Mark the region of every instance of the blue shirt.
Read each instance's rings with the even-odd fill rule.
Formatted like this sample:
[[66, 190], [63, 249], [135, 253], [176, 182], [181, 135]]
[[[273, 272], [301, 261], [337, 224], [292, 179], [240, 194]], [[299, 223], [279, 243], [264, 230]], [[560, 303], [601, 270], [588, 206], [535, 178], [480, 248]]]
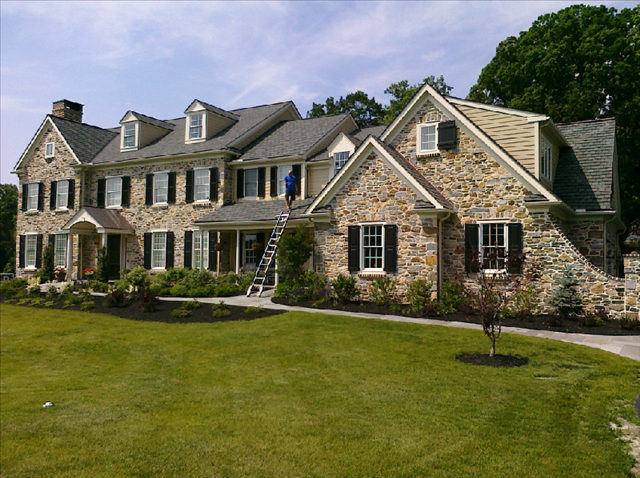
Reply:
[[295, 192], [296, 186], [295, 188], [296, 177], [292, 175], [287, 175], [284, 179], [286, 190]]

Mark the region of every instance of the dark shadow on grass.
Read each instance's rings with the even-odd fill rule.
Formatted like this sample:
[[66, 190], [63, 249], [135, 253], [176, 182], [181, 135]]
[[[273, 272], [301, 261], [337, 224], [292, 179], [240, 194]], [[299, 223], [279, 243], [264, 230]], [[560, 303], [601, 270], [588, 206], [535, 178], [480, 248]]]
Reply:
[[456, 359], [467, 364], [488, 366], [497, 367], [517, 367], [525, 365], [528, 363], [528, 359], [521, 357], [509, 355], [503, 355], [497, 354], [492, 357], [488, 354], [476, 353], [465, 353], [456, 355]]

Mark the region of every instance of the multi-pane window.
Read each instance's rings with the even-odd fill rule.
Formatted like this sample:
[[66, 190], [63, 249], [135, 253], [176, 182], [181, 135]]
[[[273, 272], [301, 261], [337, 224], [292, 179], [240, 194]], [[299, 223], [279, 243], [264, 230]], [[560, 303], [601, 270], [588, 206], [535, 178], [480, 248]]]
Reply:
[[255, 270], [257, 266], [258, 257], [257, 256], [257, 252], [254, 248], [254, 244], [257, 240], [257, 234], [245, 234], [244, 239], [244, 270]]
[[169, 173], [156, 173], [153, 178], [153, 193], [154, 203], [167, 203], [168, 199]]
[[106, 203], [107, 207], [116, 207], [121, 206], [122, 194], [122, 177], [112, 177], [106, 179]]
[[288, 174], [288, 172], [293, 169], [290, 165], [284, 165], [278, 166], [278, 196], [284, 196], [286, 191], [285, 188], [284, 179]]
[[55, 236], [54, 255], [54, 267], [61, 266], [66, 267], [67, 263], [67, 252], [68, 234], [58, 234]]
[[365, 270], [383, 270], [384, 243], [383, 230], [384, 229], [382, 225], [362, 225], [362, 256], [363, 260], [362, 267]]
[[347, 161], [349, 157], [349, 152], [347, 151], [343, 151], [345, 152], [338, 152], [334, 153], [334, 174], [337, 174], [343, 167]]
[[437, 123], [431, 124], [424, 124], [418, 126], [418, 132], [419, 152], [432, 152], [437, 150]]
[[195, 169], [194, 174], [194, 196], [196, 201], [209, 199], [210, 185], [210, 169]]
[[56, 190], [56, 209], [66, 209], [68, 206], [69, 182], [68, 180], [57, 181]]
[[45, 158], [50, 158], [54, 157], [55, 153], [55, 143], [53, 142], [49, 142], [45, 143]]
[[193, 232], [193, 249], [192, 260], [193, 262], [192, 267], [195, 269], [205, 269], [208, 267], [209, 259], [209, 231], [197, 231], [197, 230]]
[[258, 168], [251, 169], [244, 169], [244, 197], [258, 197], [258, 176], [259, 178]]
[[486, 271], [500, 271], [505, 270], [506, 265], [505, 261], [507, 254], [507, 224], [497, 223], [487, 223], [481, 224], [480, 243], [480, 248], [482, 269]]
[[123, 148], [132, 148], [136, 146], [136, 127], [135, 123], [128, 123], [123, 126]]
[[25, 258], [25, 266], [28, 268], [36, 268], [37, 239], [38, 235], [34, 234], [27, 234], [25, 237], [25, 251], [26, 249]]
[[552, 148], [550, 143], [544, 138], [542, 138], [541, 164], [542, 176], [551, 181], [552, 177]]
[[199, 139], [203, 138], [203, 113], [197, 113], [189, 115], [189, 139]]
[[39, 183], [29, 183], [27, 189], [27, 210], [37, 210], [38, 208], [39, 187]]
[[167, 236], [166, 232], [153, 232], [152, 242], [151, 267], [155, 269], [155, 268], [164, 269], [166, 265], [166, 246]]

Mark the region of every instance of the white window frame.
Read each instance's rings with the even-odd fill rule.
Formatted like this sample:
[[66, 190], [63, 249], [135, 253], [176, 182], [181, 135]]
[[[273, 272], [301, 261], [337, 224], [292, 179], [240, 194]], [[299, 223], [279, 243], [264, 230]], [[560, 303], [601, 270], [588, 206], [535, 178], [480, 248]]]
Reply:
[[350, 151], [341, 151], [333, 153], [333, 167], [334, 175], [338, 173], [344, 166], [348, 160], [350, 156]]
[[[160, 172], [153, 173], [153, 204], [165, 205], [168, 204], [169, 184], [169, 171], [164, 171]], [[165, 196], [164, 200], [159, 200], [159, 192], [161, 189], [158, 185], [158, 180], [162, 175], [166, 176], [166, 187], [162, 187], [165, 191]]]
[[553, 149], [551, 144], [546, 138], [542, 137], [541, 140], [541, 152], [540, 156], [541, 166], [541, 176], [550, 181], [552, 181], [552, 173]]
[[[206, 115], [204, 111], [197, 112], [191, 113], [187, 115], [187, 127], [186, 136], [188, 142], [193, 142], [203, 140], [205, 139], [206, 123]], [[200, 136], [192, 136], [192, 132], [197, 128], [200, 128]], [[200, 119], [200, 125], [193, 125], [192, 122], [198, 118]]]
[[[68, 210], [68, 202], [70, 182], [69, 180], [61, 180], [56, 183], [56, 210]], [[66, 185], [66, 191], [62, 192], [61, 185]]]
[[[244, 234], [242, 247], [243, 249], [243, 271], [248, 271], [246, 270], [252, 271], [256, 270], [257, 266], [259, 265], [260, 257], [258, 257], [258, 252], [253, 250], [253, 245], [257, 240], [257, 234]], [[247, 258], [255, 258], [255, 262], [249, 263]], [[252, 268], [247, 269], [247, 264], [252, 264]]]
[[[360, 225], [360, 270], [364, 272], [380, 272], [384, 271], [385, 247], [385, 223], [364, 223]], [[365, 264], [366, 259], [365, 254], [366, 248], [380, 248], [381, 252], [380, 261], [380, 267], [366, 267]], [[374, 246], [369, 245], [365, 246], [365, 229], [370, 227], [380, 227], [381, 244]]]
[[285, 177], [288, 176], [288, 172], [293, 169], [293, 165], [278, 165], [277, 174], [277, 187], [278, 185], [277, 192], [279, 197], [284, 197], [286, 193], [286, 188], [284, 182]]
[[[27, 188], [27, 211], [37, 211], [39, 204], [39, 183], [28, 183]], [[35, 194], [32, 192], [35, 191]]]
[[[138, 137], [139, 129], [138, 122], [128, 122], [123, 124], [122, 125], [121, 134], [122, 138], [121, 149], [126, 150], [136, 149], [138, 146]], [[133, 128], [133, 135], [127, 135], [127, 129], [131, 127]], [[128, 138], [133, 138], [133, 144], [126, 145]]]
[[[151, 258], [151, 269], [156, 270], [166, 270], [167, 235], [167, 231], [152, 231]], [[161, 238], [164, 240], [156, 240]]]
[[198, 230], [194, 230], [192, 238], [192, 268], [204, 270], [208, 268], [209, 260], [209, 231]]
[[[244, 193], [244, 198], [251, 199], [257, 199], [259, 192], [259, 179], [260, 177], [259, 172], [259, 168], [249, 168], [244, 170], [244, 181], [243, 185]], [[247, 195], [247, 184], [249, 183], [248, 179], [248, 172], [255, 172], [255, 195]]]
[[45, 143], [45, 148], [44, 157], [48, 159], [54, 157], [55, 155], [55, 142], [49, 142]]
[[[507, 261], [509, 250], [509, 234], [508, 221], [490, 220], [477, 222], [479, 226], [478, 241], [479, 267], [481, 272], [488, 274], [495, 274], [507, 272]], [[503, 268], [484, 268], [484, 263], [485, 247], [494, 248], [501, 248], [504, 250], [503, 263]], [[484, 246], [484, 226], [492, 227], [490, 226], [498, 226], [502, 227], [503, 235], [503, 245], [492, 245]]]
[[[434, 153], [438, 152], [438, 122], [429, 122], [425, 123], [421, 123], [417, 125], [417, 135], [416, 148], [417, 154], [427, 154]], [[434, 140], [434, 145], [433, 149], [423, 149], [422, 144], [422, 130], [428, 127], [434, 127], [434, 131], [435, 135]]]
[[[202, 167], [202, 168], [194, 168], [193, 184], [193, 188], [194, 200], [197, 202], [206, 202], [210, 200], [210, 186], [211, 172], [209, 168]], [[203, 184], [198, 184], [198, 174], [202, 175], [204, 171], [206, 174], [206, 180]], [[201, 193], [204, 189], [204, 194]]]
[[[24, 254], [25, 260], [25, 269], [29, 269], [33, 270], [36, 269], [37, 257], [37, 247], [38, 233], [25, 233], [25, 250]], [[33, 247], [30, 252], [30, 245], [31, 241]], [[32, 255], [32, 258], [29, 256]]]
[[[105, 183], [105, 203], [107, 208], [117, 208], [121, 207], [122, 203], [122, 194], [123, 176], [107, 176]], [[117, 198], [117, 201], [111, 202], [112, 197]]]
[[[64, 234], [55, 234], [54, 253], [54, 267], [61, 266], [67, 268], [67, 256], [68, 238], [68, 234], [64, 233]], [[63, 246], [59, 247], [60, 243]]]

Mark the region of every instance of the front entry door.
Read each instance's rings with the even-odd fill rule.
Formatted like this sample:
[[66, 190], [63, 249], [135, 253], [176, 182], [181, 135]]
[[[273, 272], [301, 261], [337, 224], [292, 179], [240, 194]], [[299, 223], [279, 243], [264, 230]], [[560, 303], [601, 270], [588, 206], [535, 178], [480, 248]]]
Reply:
[[109, 280], [119, 279], [120, 275], [120, 257], [121, 235], [117, 234], [109, 234], [107, 237], [107, 252], [106, 256], [107, 270], [107, 276]]

